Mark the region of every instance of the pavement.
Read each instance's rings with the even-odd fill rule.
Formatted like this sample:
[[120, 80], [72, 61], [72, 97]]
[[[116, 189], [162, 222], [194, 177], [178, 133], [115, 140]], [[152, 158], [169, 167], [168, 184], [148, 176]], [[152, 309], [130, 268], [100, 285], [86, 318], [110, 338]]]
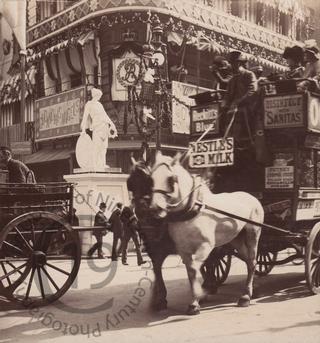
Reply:
[[216, 295], [211, 296], [202, 306], [201, 314], [197, 316], [189, 316], [185, 315], [190, 296], [189, 286], [184, 266], [178, 256], [171, 256], [166, 260], [163, 271], [168, 293], [168, 309], [159, 313], [152, 313], [149, 308], [153, 275], [150, 263], [138, 267], [135, 257], [131, 255], [128, 259], [129, 266], [124, 266], [119, 262], [113, 262], [109, 259], [101, 260], [83, 260], [76, 283], [58, 302], [46, 307], [31, 309], [17, 309], [15, 305], [0, 299], [0, 343], [9, 342], [93, 342], [133, 343], [150, 342], [168, 343], [175, 342], [227, 343], [231, 342], [262, 343], [278, 342], [285, 343], [314, 343], [319, 341], [320, 333], [320, 296], [310, 296], [304, 280], [304, 265], [296, 266], [292, 264], [277, 267], [267, 276], [256, 279], [256, 297], [249, 308], [237, 308], [236, 303], [245, 281], [246, 270], [244, 263], [234, 258], [229, 277]]

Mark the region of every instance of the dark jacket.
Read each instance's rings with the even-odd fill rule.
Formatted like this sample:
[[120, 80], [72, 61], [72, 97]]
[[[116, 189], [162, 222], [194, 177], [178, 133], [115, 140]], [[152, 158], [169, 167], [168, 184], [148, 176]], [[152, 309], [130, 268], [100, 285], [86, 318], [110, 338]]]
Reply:
[[[107, 229], [109, 226], [109, 224], [107, 218], [101, 210], [100, 210], [95, 214], [94, 226], [103, 226]], [[104, 233], [100, 230], [93, 230], [93, 233], [94, 235], [99, 234], [105, 234], [105, 231]]]
[[126, 206], [123, 209], [120, 217], [123, 224], [123, 229], [125, 234], [131, 233], [137, 230], [138, 230], [138, 220], [134, 212], [130, 207]]
[[112, 213], [109, 219], [109, 223], [111, 224], [111, 230], [115, 236], [121, 237], [123, 232], [123, 230], [122, 223], [120, 218], [121, 214], [121, 210], [118, 208], [116, 208]]
[[224, 99], [224, 103], [227, 108], [234, 104], [238, 106], [243, 106], [247, 105], [251, 103], [250, 99], [256, 92], [258, 88], [257, 84], [257, 80], [255, 74], [251, 71], [244, 68], [240, 68], [238, 73], [233, 76], [228, 83], [227, 92]]
[[28, 174], [30, 171], [28, 167], [22, 162], [11, 158], [8, 162], [7, 167], [9, 175], [9, 183], [27, 183], [27, 178]]

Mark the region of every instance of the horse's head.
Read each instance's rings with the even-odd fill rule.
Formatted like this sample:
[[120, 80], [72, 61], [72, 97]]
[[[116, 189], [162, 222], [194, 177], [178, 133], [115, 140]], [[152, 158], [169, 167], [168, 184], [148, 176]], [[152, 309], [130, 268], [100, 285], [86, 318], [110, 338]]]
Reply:
[[157, 152], [154, 166], [153, 166], [151, 175], [153, 182], [153, 191], [151, 204], [151, 208], [157, 217], [164, 218], [168, 215], [168, 211], [172, 212], [180, 210], [184, 205], [184, 201], [188, 199], [184, 197], [192, 187], [192, 176], [182, 167], [180, 162], [181, 158], [181, 154], [179, 152], [174, 158], [162, 155], [161, 152]]
[[133, 157], [131, 157], [132, 165], [132, 169], [128, 179], [127, 180], [127, 187], [130, 192], [132, 192], [133, 198], [138, 216], [140, 211], [144, 211], [148, 210], [151, 202], [151, 198], [153, 185], [153, 181], [151, 177], [151, 173], [150, 169], [147, 165], [147, 163], [143, 160], [136, 161]]

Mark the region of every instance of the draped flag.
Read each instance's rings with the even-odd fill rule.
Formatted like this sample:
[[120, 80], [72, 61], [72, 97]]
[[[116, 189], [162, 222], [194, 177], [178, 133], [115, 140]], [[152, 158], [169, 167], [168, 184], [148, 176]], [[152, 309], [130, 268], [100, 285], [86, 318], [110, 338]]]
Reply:
[[7, 22], [11, 28], [22, 51], [26, 51], [26, 0], [0, 0], [0, 13]]

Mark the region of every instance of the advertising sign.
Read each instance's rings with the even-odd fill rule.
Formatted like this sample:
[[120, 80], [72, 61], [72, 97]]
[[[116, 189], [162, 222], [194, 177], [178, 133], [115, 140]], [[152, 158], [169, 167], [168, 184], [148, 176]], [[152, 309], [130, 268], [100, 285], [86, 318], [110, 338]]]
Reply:
[[320, 132], [320, 99], [311, 95], [309, 95], [308, 102], [308, 130], [316, 132]]
[[183, 83], [175, 81], [172, 81], [172, 93], [173, 97], [172, 102], [172, 132], [175, 133], [186, 134], [190, 134], [190, 107], [195, 106], [196, 104], [194, 99], [189, 98], [189, 96], [194, 95], [207, 91], [213, 91], [211, 89], [200, 87], [190, 84]]
[[268, 189], [290, 189], [294, 187], [294, 167], [292, 166], [272, 166], [274, 167], [269, 167], [265, 168], [265, 188]]
[[35, 102], [36, 133], [36, 141], [61, 137], [79, 133], [80, 129], [80, 124], [84, 110], [85, 98], [85, 87], [76, 89], [40, 99]]
[[304, 200], [299, 200], [297, 208], [296, 216], [296, 220], [306, 220], [315, 218], [320, 216], [320, 200], [316, 200], [310, 199], [311, 200], [302, 199]]
[[191, 135], [201, 134], [207, 130], [209, 126], [213, 124], [213, 128], [207, 133], [212, 133], [217, 134], [219, 129], [218, 120], [219, 108], [219, 104], [217, 103], [206, 106], [202, 106], [198, 108], [193, 108], [191, 111]]
[[268, 97], [264, 99], [264, 127], [267, 129], [284, 128], [303, 127], [304, 123], [303, 116], [304, 103], [303, 98], [305, 97], [301, 94], [297, 94], [295, 95], [286, 95], [280, 96]]
[[191, 168], [200, 168], [213, 167], [233, 165], [234, 161], [234, 142], [233, 137], [227, 137], [226, 139], [218, 138], [220, 139], [209, 140], [197, 142], [190, 142], [190, 147], [191, 151], [190, 155], [189, 164]]

